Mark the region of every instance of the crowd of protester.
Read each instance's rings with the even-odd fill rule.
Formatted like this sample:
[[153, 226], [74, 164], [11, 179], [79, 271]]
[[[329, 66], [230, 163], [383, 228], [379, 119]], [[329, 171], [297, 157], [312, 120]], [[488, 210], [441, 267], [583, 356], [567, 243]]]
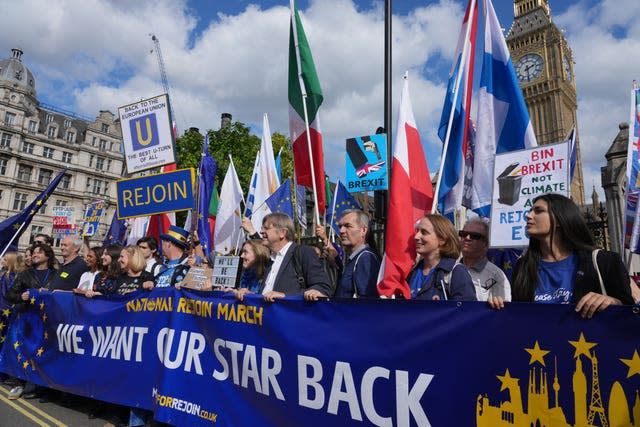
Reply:
[[[526, 217], [529, 246], [515, 266], [512, 284], [500, 268], [488, 260], [489, 226], [483, 218], [472, 218], [457, 232], [448, 218], [435, 214], [427, 214], [416, 223], [413, 241], [417, 255], [415, 264], [407, 278], [411, 299], [429, 300], [484, 301], [494, 309], [502, 309], [510, 301], [567, 304], [572, 303], [581, 316], [588, 318], [612, 305], [631, 304], [640, 302], [640, 290], [630, 278], [619, 254], [596, 249], [589, 230], [576, 205], [564, 196], [550, 194], [538, 197]], [[7, 252], [0, 265], [0, 308], [14, 307], [19, 310], [26, 306], [30, 290], [72, 290], [79, 295], [89, 298], [123, 295], [138, 291], [151, 291], [157, 287], [181, 286], [192, 266], [211, 268], [212, 257], [204, 255], [186, 230], [172, 225], [158, 243], [153, 237], [144, 237], [131, 246], [88, 247], [77, 236], [67, 236], [61, 240], [62, 261], [57, 260], [52, 249], [53, 239], [43, 234], [36, 235], [33, 244], [22, 253]], [[240, 251], [241, 271], [237, 287], [217, 289], [232, 294], [242, 302], [248, 294], [261, 295], [269, 303], [293, 295], [301, 295], [308, 301], [330, 298], [378, 298], [377, 287], [381, 258], [370, 233], [369, 216], [361, 210], [346, 210], [338, 220], [338, 242], [331, 241], [322, 225], [316, 228], [317, 243], [313, 246], [296, 244], [293, 220], [285, 214], [273, 213], [264, 217], [260, 232], [256, 231], [248, 218], [242, 222], [247, 238]], [[9, 377], [14, 386], [9, 395], [9, 399], [43, 397], [45, 390]], [[149, 417], [144, 411], [130, 409], [128, 422], [118, 422], [123, 425], [143, 425]], [[215, 289], [210, 280], [201, 289]], [[106, 407], [93, 405], [94, 412]]]

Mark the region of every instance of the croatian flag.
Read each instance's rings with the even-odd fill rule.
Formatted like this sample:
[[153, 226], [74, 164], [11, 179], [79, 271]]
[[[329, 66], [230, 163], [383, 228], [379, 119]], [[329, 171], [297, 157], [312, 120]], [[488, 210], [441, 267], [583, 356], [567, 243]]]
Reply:
[[441, 213], [450, 215], [461, 206], [464, 190], [465, 159], [471, 158], [472, 152], [469, 142], [471, 129], [470, 111], [471, 107], [474, 63], [477, 29], [477, 5], [476, 0], [471, 0], [468, 5], [459, 35], [455, 56], [456, 60], [451, 71], [441, 118], [438, 133], [445, 146], [443, 153], [443, 163], [441, 167], [440, 182], [438, 194], [438, 207]]
[[473, 178], [471, 182], [469, 207], [482, 216], [488, 217], [492, 198], [494, 162], [496, 154], [537, 146], [536, 139], [524, 99], [497, 16], [490, 0], [484, 0], [485, 27], [484, 51], [478, 98], [478, 117], [476, 121], [475, 150], [473, 157]]

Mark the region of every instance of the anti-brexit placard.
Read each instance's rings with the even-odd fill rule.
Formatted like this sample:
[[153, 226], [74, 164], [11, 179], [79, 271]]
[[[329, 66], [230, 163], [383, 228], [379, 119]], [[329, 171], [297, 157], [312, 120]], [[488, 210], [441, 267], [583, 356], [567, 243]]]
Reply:
[[174, 137], [170, 114], [169, 98], [167, 94], [154, 97], [130, 104], [118, 108], [122, 131], [125, 162], [128, 175], [133, 173], [168, 164], [175, 163]]
[[378, 190], [386, 190], [388, 187], [388, 175], [386, 162], [387, 158], [387, 146], [385, 133], [351, 138], [346, 140], [346, 175], [345, 186], [349, 192], [364, 192]]
[[152, 409], [156, 420], [180, 426], [363, 426], [567, 426], [590, 425], [631, 426], [640, 414], [637, 391], [640, 387], [640, 318], [637, 307], [612, 307], [585, 321], [568, 305], [510, 303], [498, 312], [479, 302], [416, 301], [349, 299], [310, 303], [294, 296], [271, 304], [251, 294], [241, 303], [230, 295], [164, 288], [121, 297], [89, 299], [66, 292], [31, 292], [29, 304], [0, 312], [0, 370], [37, 384], [124, 405]]

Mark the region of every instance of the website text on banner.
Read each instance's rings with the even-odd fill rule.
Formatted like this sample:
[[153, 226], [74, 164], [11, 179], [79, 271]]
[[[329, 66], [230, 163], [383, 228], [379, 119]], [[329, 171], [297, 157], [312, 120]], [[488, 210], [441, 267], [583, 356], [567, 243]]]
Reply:
[[[46, 386], [115, 403], [154, 410], [155, 419], [177, 425], [205, 426], [216, 420], [216, 425], [305, 426], [348, 425], [499, 426], [506, 407], [513, 425], [542, 425], [567, 426], [587, 418], [596, 402], [588, 403], [589, 383], [602, 389], [602, 403], [608, 410], [600, 413], [612, 422], [628, 419], [640, 381], [637, 332], [640, 328], [640, 317], [632, 307], [612, 307], [586, 322], [569, 305], [511, 304], [497, 313], [481, 302], [465, 303], [371, 300], [322, 302], [311, 305], [299, 299], [286, 299], [270, 305], [257, 296], [241, 303], [218, 292], [204, 293], [169, 288], [108, 300], [88, 300], [66, 292], [32, 292], [28, 309], [2, 314], [4, 344], [0, 354], [0, 371]], [[479, 323], [492, 333], [477, 334]]]

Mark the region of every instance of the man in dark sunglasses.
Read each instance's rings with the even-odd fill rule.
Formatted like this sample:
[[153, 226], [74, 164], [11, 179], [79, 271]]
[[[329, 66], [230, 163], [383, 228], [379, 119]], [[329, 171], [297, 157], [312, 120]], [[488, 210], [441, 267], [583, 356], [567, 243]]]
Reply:
[[488, 241], [488, 225], [482, 218], [475, 218], [468, 221], [459, 233], [462, 257], [462, 262], [467, 268], [474, 284], [478, 301], [487, 301], [490, 297], [500, 296], [506, 301], [511, 301], [511, 290], [509, 282], [502, 270], [492, 263], [487, 259]]

